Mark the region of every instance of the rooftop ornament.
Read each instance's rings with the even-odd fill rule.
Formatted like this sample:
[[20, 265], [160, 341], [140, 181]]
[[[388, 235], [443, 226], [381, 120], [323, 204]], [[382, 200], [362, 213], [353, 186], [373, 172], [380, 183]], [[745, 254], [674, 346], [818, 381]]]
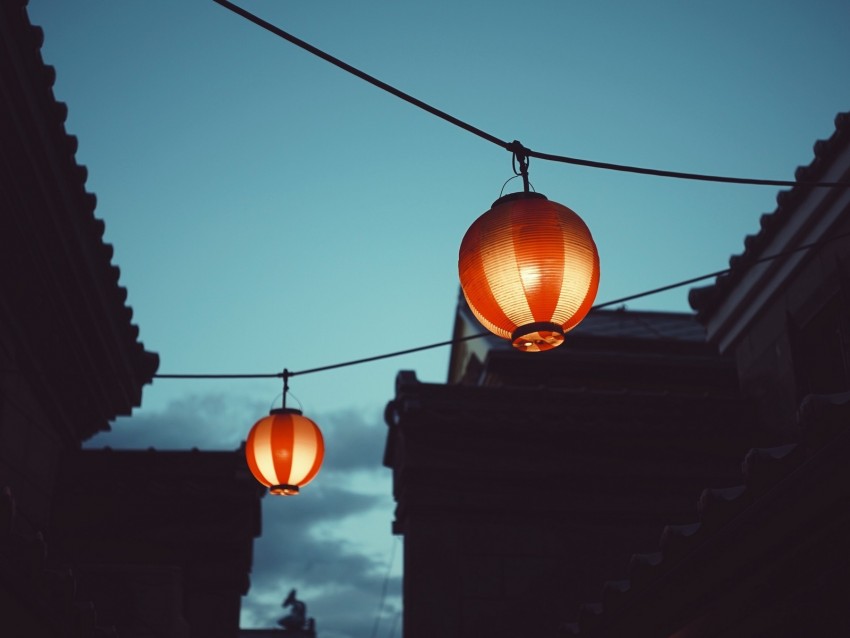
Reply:
[[284, 387], [282, 407], [271, 410], [269, 416], [260, 419], [250, 430], [246, 444], [246, 458], [249, 469], [259, 482], [269, 488], [270, 493], [276, 495], [295, 495], [316, 476], [321, 466], [324, 455], [324, 438], [317, 424], [296, 409], [286, 408], [286, 395], [288, 391], [289, 370], [284, 370]]
[[529, 189], [527, 150], [517, 141], [511, 144], [515, 174], [523, 178], [524, 191], [501, 197], [469, 227], [461, 243], [459, 254], [459, 276], [464, 295], [472, 311], [484, 327], [499, 337], [510, 339], [514, 347], [525, 352], [538, 352], [553, 349], [563, 342], [565, 334], [579, 324], [591, 308], [597, 293], [600, 273], [598, 251], [587, 226], [574, 211]]

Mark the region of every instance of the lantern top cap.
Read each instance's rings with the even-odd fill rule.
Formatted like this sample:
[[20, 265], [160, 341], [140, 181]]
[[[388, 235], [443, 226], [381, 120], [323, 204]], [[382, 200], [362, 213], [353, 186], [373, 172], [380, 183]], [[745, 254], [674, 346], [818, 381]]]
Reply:
[[541, 199], [545, 200], [548, 199], [545, 195], [535, 192], [521, 192], [512, 193], [503, 196], [492, 203], [491, 208], [493, 208], [499, 205], [513, 201], [529, 199]]
[[298, 409], [291, 408], [287, 408], [283, 407], [284, 408], [275, 408], [269, 411], [269, 416], [276, 415], [282, 415], [289, 414], [302, 415], [302, 411]]

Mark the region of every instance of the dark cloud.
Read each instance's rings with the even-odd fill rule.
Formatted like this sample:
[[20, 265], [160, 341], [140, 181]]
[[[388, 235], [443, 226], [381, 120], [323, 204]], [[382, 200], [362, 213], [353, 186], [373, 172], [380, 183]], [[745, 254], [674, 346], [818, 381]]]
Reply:
[[340, 522], [349, 517], [369, 512], [387, 504], [387, 498], [383, 496], [366, 494], [320, 483], [321, 478], [317, 478], [302, 489], [302, 493], [295, 497], [277, 497], [269, 495], [264, 498], [263, 507], [263, 534], [275, 536], [308, 530], [321, 523], [332, 521]]
[[338, 471], [371, 470], [382, 467], [383, 451], [386, 433], [386, 428], [380, 415], [367, 415], [351, 410], [313, 417], [322, 430], [326, 441], [326, 450], [325, 469], [334, 472]]
[[[195, 447], [209, 450], [238, 449], [253, 424], [268, 412], [268, 406], [253, 399], [229, 394], [190, 395], [171, 401], [162, 411], [140, 410], [135, 416], [116, 419], [110, 432], [99, 434], [86, 442], [86, 447], [110, 446], [116, 449], [132, 449], [154, 447], [160, 449], [190, 449]], [[348, 410], [325, 414], [305, 414], [318, 424], [325, 438], [326, 452], [322, 473], [330, 473], [360, 470], [371, 471], [381, 467], [386, 428], [380, 415]]]
[[212, 393], [201, 395], [189, 395], [170, 402], [165, 409], [158, 411], [142, 409], [131, 417], [118, 418], [113, 424], [111, 431], [99, 434], [86, 442], [86, 447], [99, 447], [108, 446], [118, 449], [129, 449], [153, 447], [164, 450], [196, 448], [210, 450], [232, 450], [237, 449], [258, 416], [268, 412], [268, 408], [255, 400], [240, 396], [221, 393]]
[[[243, 600], [242, 624], [246, 627], [274, 627], [278, 618], [285, 614], [280, 602], [293, 587], [308, 606], [308, 614], [317, 620], [318, 633], [324, 638], [370, 638], [374, 633], [376, 616], [380, 615], [378, 638], [401, 634], [400, 623], [393, 629], [401, 609], [399, 569], [387, 580], [390, 551], [395, 553], [396, 566], [401, 562], [401, 543], [393, 541], [389, 532], [393, 513], [390, 472], [381, 465], [386, 431], [379, 409], [371, 413], [350, 410], [328, 413], [307, 413], [322, 429], [326, 444], [326, 457], [319, 475], [295, 497], [264, 497], [262, 536], [255, 540], [251, 590]], [[160, 410], [141, 409], [135, 416], [116, 420], [111, 432], [101, 434], [88, 441], [86, 447], [181, 449], [237, 450], [255, 421], [269, 411], [268, 405], [248, 397], [224, 393], [184, 396]], [[385, 585], [387, 592], [383, 609], [379, 611]]]
[[[308, 604], [308, 613], [319, 622], [319, 634], [328, 638], [368, 638], [372, 635], [392, 552], [400, 562], [400, 546], [393, 548], [389, 528], [392, 512], [392, 500], [388, 494], [365, 494], [332, 485], [310, 483], [298, 497], [288, 498], [265, 497], [263, 507], [263, 534], [255, 543], [251, 593], [243, 601], [243, 622], [244, 626], [273, 627], [283, 612], [279, 605], [290, 589], [297, 588], [300, 598]], [[387, 596], [379, 636], [386, 636], [400, 606], [400, 577], [389, 578], [386, 586]], [[375, 520], [371, 523], [381, 551], [364, 551], [347, 532], [355, 521], [367, 517]], [[389, 477], [382, 477], [388, 493]]]
[[[386, 636], [395, 616], [400, 610], [401, 579], [394, 575], [387, 580], [389, 556], [374, 557], [354, 551], [343, 541], [319, 540], [311, 537], [310, 529], [293, 528], [283, 524], [277, 530], [264, 532], [264, 542], [257, 544], [252, 579], [252, 595], [243, 600], [243, 617], [245, 626], [272, 627], [283, 613], [280, 605], [289, 590], [295, 588], [308, 606], [308, 614], [317, 620], [320, 635], [324, 637], [366, 638], [371, 636], [381, 603], [381, 597], [385, 587], [387, 595], [380, 613], [380, 636]], [[394, 549], [395, 560], [400, 561], [400, 542]]]

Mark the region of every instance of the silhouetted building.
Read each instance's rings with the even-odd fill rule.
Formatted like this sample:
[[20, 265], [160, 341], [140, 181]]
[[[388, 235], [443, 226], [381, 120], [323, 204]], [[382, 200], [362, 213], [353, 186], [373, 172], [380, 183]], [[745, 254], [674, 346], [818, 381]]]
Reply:
[[[397, 506], [395, 531], [404, 535], [404, 636], [486, 637], [547, 636], [611, 573], [625, 568], [629, 554], [643, 549], [666, 521], [686, 522], [692, 510], [692, 495], [707, 483], [733, 484], [741, 450], [749, 443], [748, 406], [739, 398], [732, 360], [721, 358], [705, 343], [703, 329], [687, 314], [604, 311], [592, 313], [559, 349], [540, 355], [523, 354], [496, 337], [464, 342], [452, 354], [449, 385], [419, 383], [411, 372], [398, 374], [396, 397], [386, 411], [390, 426], [385, 461], [393, 470]], [[454, 333], [458, 337], [480, 329], [461, 300]]]
[[253, 538], [259, 534], [261, 490], [245, 469], [241, 453], [81, 451], [81, 442], [110, 427], [108, 422], [140, 405], [143, 386], [150, 383], [158, 367], [158, 355], [144, 350], [112, 258], [113, 248], [103, 241], [104, 223], [94, 216], [95, 196], [85, 191], [86, 169], [75, 162], [76, 139], [63, 128], [67, 110], [52, 94], [55, 71], [41, 61], [42, 30], [29, 24], [25, 0], [0, 2], [0, 472], [0, 636], [36, 638], [93, 638], [99, 636], [186, 638], [193, 636], [236, 638], [240, 598], [247, 590]]
[[[457, 344], [452, 351], [448, 385], [419, 383], [411, 372], [399, 373], [395, 398], [387, 407], [388, 434], [385, 462], [393, 470], [397, 533], [404, 534], [404, 636], [515, 638], [519, 636], [664, 637], [850, 635], [846, 603], [850, 598], [850, 463], [850, 395], [839, 393], [850, 390], [850, 189], [797, 186], [779, 195], [777, 211], [761, 218], [762, 231], [746, 239], [746, 252], [731, 259], [732, 272], [690, 296], [697, 315], [619, 311], [593, 311], [558, 350], [539, 355], [515, 352], [507, 343], [489, 337]], [[797, 171], [798, 181], [850, 181], [850, 114], [841, 114], [831, 139], [815, 145], [815, 161]], [[461, 299], [455, 326], [456, 338], [481, 331]], [[760, 258], [796, 250], [771, 262]]]
[[54, 500], [52, 551], [63, 564], [73, 565], [79, 596], [94, 603], [99, 625], [118, 627], [120, 635], [151, 635], [166, 637], [237, 638], [242, 597], [248, 592], [254, 538], [261, 533], [260, 499], [265, 491], [250, 475], [241, 452], [85, 450], [70, 461], [62, 475], [63, 493]]

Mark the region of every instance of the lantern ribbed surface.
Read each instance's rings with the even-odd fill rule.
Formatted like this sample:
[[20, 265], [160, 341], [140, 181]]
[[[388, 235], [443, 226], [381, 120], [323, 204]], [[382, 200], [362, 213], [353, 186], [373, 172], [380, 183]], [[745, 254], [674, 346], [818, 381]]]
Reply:
[[462, 241], [459, 254], [459, 273], [461, 286], [470, 308], [483, 326], [498, 336], [512, 340], [514, 346], [523, 351], [544, 351], [560, 345], [566, 333], [577, 325], [590, 310], [598, 289], [600, 272], [597, 248], [585, 223], [574, 211], [537, 193], [516, 193], [500, 199], [471, 225]]
[[259, 482], [268, 487], [271, 493], [281, 495], [297, 494], [300, 487], [310, 482], [318, 472], [323, 460], [324, 452], [324, 443], [322, 434], [317, 425], [310, 419], [301, 415], [300, 410], [278, 409], [256, 423], [249, 432], [246, 444], [246, 457], [249, 468], [254, 476]]

